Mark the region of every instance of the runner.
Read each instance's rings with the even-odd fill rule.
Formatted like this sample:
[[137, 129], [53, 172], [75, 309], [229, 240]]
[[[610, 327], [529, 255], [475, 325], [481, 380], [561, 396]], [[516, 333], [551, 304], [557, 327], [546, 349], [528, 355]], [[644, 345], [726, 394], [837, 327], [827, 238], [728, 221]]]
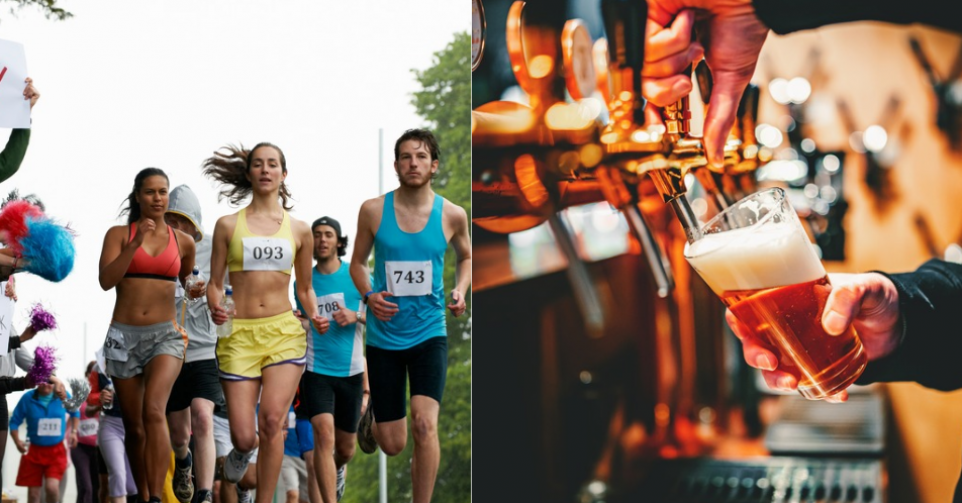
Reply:
[[[65, 410], [62, 400], [71, 396], [64, 390], [63, 383], [52, 377], [50, 381], [38, 383], [37, 388], [24, 393], [13, 412], [9, 423], [11, 438], [22, 455], [15, 485], [28, 487], [28, 503], [40, 503], [42, 489], [47, 501], [54, 502], [59, 501], [61, 492], [60, 486], [67, 467], [67, 451], [64, 444], [65, 435], [71, 448], [76, 446], [79, 413]], [[27, 425], [27, 436], [30, 442], [29, 451], [20, 437], [19, 426], [26, 421]]]
[[[443, 276], [444, 255], [450, 241], [457, 256], [457, 283], [451, 293], [451, 303], [446, 306], [456, 317], [465, 311], [465, 295], [470, 283], [471, 264], [467, 214], [464, 210], [439, 196], [432, 190], [431, 181], [439, 166], [440, 150], [432, 133], [426, 130], [407, 130], [396, 142], [394, 163], [400, 186], [397, 190], [363, 203], [359, 215], [357, 236], [350, 273], [368, 309], [367, 356], [372, 401], [361, 421], [359, 443], [365, 452], [372, 452], [377, 444], [389, 456], [397, 455], [404, 449], [407, 439], [405, 385], [410, 378], [412, 427], [415, 445], [411, 471], [414, 503], [426, 503], [431, 499], [440, 459], [440, 448], [437, 427], [447, 368], [447, 349]], [[372, 287], [367, 263], [373, 246], [376, 253]]]
[[193, 268], [195, 247], [192, 237], [167, 225], [163, 219], [168, 206], [169, 179], [161, 169], [147, 168], [138, 173], [126, 207], [120, 214], [128, 213], [128, 225], [111, 227], [105, 235], [100, 263], [100, 285], [105, 290], [116, 288], [117, 295], [112, 320], [104, 345], [107, 375], [111, 377], [122, 408], [127, 453], [140, 496], [149, 496], [149, 501], [161, 502], [165, 479], [172, 452], [165, 410], [172, 387], [181, 369], [188, 341], [186, 333], [175, 321], [174, 300], [176, 282], [184, 281]]
[[[287, 417], [306, 359], [307, 344], [305, 331], [293, 313], [289, 293], [292, 267], [301, 284], [296, 293], [319, 334], [328, 331], [328, 320], [317, 314], [317, 303], [309, 282], [313, 239], [308, 225], [290, 217], [287, 211], [290, 194], [284, 182], [287, 175], [286, 162], [280, 148], [262, 142], [249, 151], [233, 148], [218, 152], [204, 162], [204, 173], [227, 187], [220, 193], [236, 205], [252, 196], [250, 204], [238, 212], [218, 219], [214, 230], [210, 277], [207, 298], [214, 322], [219, 325], [229, 321], [230, 315], [222, 305], [225, 267], [229, 273], [236, 310], [230, 336], [218, 340], [216, 353], [229, 416], [233, 449], [225, 461], [223, 472], [225, 480], [236, 483], [242, 477], [259, 438], [258, 488], [255, 497], [257, 503], [268, 503], [273, 498], [283, 457], [283, 438]], [[250, 413], [260, 398], [257, 433]]]
[[[314, 221], [312, 228], [316, 265], [313, 271], [312, 284], [318, 305], [318, 312], [330, 321], [331, 329], [323, 336], [309, 329], [307, 371], [304, 375], [301, 388], [301, 406], [314, 429], [314, 468], [323, 503], [333, 503], [340, 500], [344, 492], [346, 465], [354, 456], [357, 430], [366, 378], [363, 352], [363, 333], [364, 315], [357, 311], [361, 304], [361, 298], [351, 279], [349, 265], [340, 259], [346, 254], [348, 236], [342, 235], [340, 223], [331, 217], [323, 217]], [[307, 321], [303, 320], [304, 327], [308, 330]], [[299, 302], [298, 309], [303, 309]]]
[[[252, 490], [256, 489], [257, 485], [256, 475], [257, 451], [255, 450], [250, 459], [246, 470], [240, 481], [236, 484], [223, 479], [223, 467], [227, 456], [232, 450], [230, 427], [226, 407], [222, 405], [215, 406], [213, 418], [213, 430], [216, 452], [214, 492], [220, 496], [214, 499], [220, 503], [250, 503], [252, 499]], [[254, 418], [256, 426], [256, 414], [251, 414]]]
[[[175, 455], [175, 471], [173, 479], [173, 492], [181, 503], [211, 503], [215, 464], [215, 449], [213, 433], [213, 412], [215, 406], [224, 402], [214, 351], [216, 344], [215, 326], [206, 307], [206, 281], [186, 296], [196, 301], [187, 301], [184, 288], [177, 288], [175, 304], [178, 320], [186, 330], [189, 338], [185, 363], [174, 385], [167, 407], [171, 439]], [[195, 194], [186, 184], [171, 190], [169, 206], [164, 218], [168, 225], [185, 233], [196, 241], [195, 266], [205, 279], [210, 277], [211, 238], [204, 235], [200, 204]], [[192, 477], [195, 468], [198, 489], [195, 493]], [[193, 435], [194, 454], [188, 449]]]

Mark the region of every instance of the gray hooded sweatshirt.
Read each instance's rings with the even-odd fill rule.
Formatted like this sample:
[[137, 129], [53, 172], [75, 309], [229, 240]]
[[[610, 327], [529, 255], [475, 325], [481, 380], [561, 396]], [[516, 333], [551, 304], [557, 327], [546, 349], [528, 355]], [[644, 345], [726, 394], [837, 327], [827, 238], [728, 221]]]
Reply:
[[[175, 296], [176, 322], [184, 327], [189, 339], [185, 362], [215, 359], [216, 327], [211, 318], [204, 297], [192, 304], [186, 304], [184, 298], [184, 290], [178, 281]], [[201, 237], [196, 242], [195, 265], [200, 271], [205, 281], [209, 282], [212, 241], [205, 233], [202, 224], [200, 204], [195, 194], [187, 185], [181, 185], [170, 191], [168, 213], [176, 213], [191, 220]]]

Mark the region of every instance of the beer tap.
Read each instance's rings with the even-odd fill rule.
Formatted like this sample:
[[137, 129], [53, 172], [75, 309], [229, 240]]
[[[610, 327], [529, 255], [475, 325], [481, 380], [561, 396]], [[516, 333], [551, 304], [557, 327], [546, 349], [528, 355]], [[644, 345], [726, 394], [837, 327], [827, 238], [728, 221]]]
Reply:
[[933, 67], [929, 59], [922, 48], [921, 44], [916, 37], [910, 37], [909, 42], [914, 55], [927, 76], [937, 102], [936, 119], [936, 125], [946, 135], [950, 148], [955, 152], [962, 152], [962, 48], [958, 52], [951, 71], [944, 77], [940, 77]]
[[[733, 204], [737, 199], [735, 185], [732, 172], [733, 168], [738, 165], [740, 159], [739, 150], [742, 144], [740, 136], [737, 132], [738, 126], [737, 120], [735, 125], [729, 135], [724, 152], [724, 166], [719, 168], [706, 164], [701, 164], [703, 159], [695, 152], [691, 160], [697, 162], [691, 168], [694, 175], [706, 192], [712, 198], [718, 210], [723, 210]], [[700, 96], [706, 110], [710, 102], [713, 84], [712, 76], [706, 61], [702, 60], [695, 68], [694, 76], [698, 86]], [[691, 142], [698, 141], [692, 138], [683, 141]], [[702, 146], [700, 142], [694, 145], [696, 149]]]
[[623, 213], [633, 234], [639, 241], [655, 283], [657, 295], [661, 298], [667, 298], [675, 287], [670, 265], [654, 234], [645, 219], [639, 207], [640, 199], [638, 192], [638, 186], [641, 182], [636, 175], [606, 166], [601, 166], [595, 172], [608, 202]]
[[[643, 44], [626, 48], [622, 46], [635, 31], [630, 24], [631, 16], [619, 2], [603, 2], [602, 6], [609, 39], [610, 77], [611, 81], [610, 122], [600, 138], [606, 149], [606, 163], [614, 164], [632, 173], [649, 174], [664, 201], [671, 204], [690, 242], [697, 238], [699, 223], [685, 196], [687, 190], [685, 175], [692, 170], [707, 191], [722, 209], [734, 202], [719, 186], [718, 179], [724, 174], [724, 170], [714, 173], [701, 169], [708, 165], [700, 138], [690, 136], [690, 113], [688, 96], [664, 108], [664, 127], [645, 125], [643, 111], [645, 103], [640, 90], [640, 78], [643, 61]], [[725, 152], [726, 164], [737, 165], [739, 140], [726, 142]], [[703, 96], [710, 96], [710, 75], [706, 66], [701, 65], [698, 76], [704, 87]]]
[[757, 185], [754, 172], [763, 164], [759, 157], [760, 151], [760, 146], [755, 135], [755, 131], [758, 123], [758, 111], [761, 91], [758, 85], [749, 83], [742, 96], [737, 110], [735, 126], [733, 132], [739, 141], [738, 160], [734, 166], [732, 174], [736, 181], [736, 198], [740, 199], [757, 191]]
[[608, 41], [609, 69], [609, 79], [612, 92], [609, 107], [610, 122], [600, 137], [606, 148], [606, 161], [629, 171], [641, 174], [648, 172], [666, 202], [672, 202], [690, 240], [699, 232], [697, 220], [686, 199], [673, 203], [687, 191], [681, 170], [669, 167], [670, 144], [664, 142], [660, 131], [645, 127], [644, 108], [646, 104], [641, 92], [641, 73], [644, 62], [644, 42], [647, 5], [644, 1], [614, 0], [602, 0], [602, 10]]
[[[547, 221], [561, 251], [568, 263], [566, 271], [589, 336], [598, 337], [603, 334], [605, 312], [603, 303], [585, 264], [578, 255], [575, 239], [559, 211], [569, 206], [605, 200], [596, 181], [580, 179], [579, 167], [594, 168], [601, 159], [601, 152], [593, 138], [597, 136], [597, 117], [586, 118], [578, 106], [564, 103], [562, 81], [593, 82], [590, 36], [587, 41], [588, 66], [568, 60], [562, 66], [559, 51], [561, 36], [545, 15], [548, 5], [533, 3], [528, 10], [524, 1], [515, 1], [509, 11], [506, 32], [507, 49], [516, 79], [529, 98], [529, 106], [506, 102], [493, 102], [478, 107], [473, 115], [472, 132], [474, 166], [483, 166], [480, 179], [473, 182], [474, 198], [482, 200], [480, 216], [476, 208], [475, 224], [495, 232], [516, 232]], [[584, 35], [574, 22], [566, 30], [566, 39], [572, 46], [568, 49], [584, 51]]]
[[[667, 258], [640, 209], [640, 197], [637, 189], [641, 181], [637, 170], [625, 170], [602, 163], [594, 173], [608, 202], [624, 214], [632, 233], [639, 242], [653, 278], [658, 296], [666, 299], [674, 288], [674, 280]], [[633, 121], [641, 120], [644, 104], [640, 94], [640, 74], [632, 74], [629, 69], [644, 63], [635, 59], [644, 57], [641, 53], [621, 50], [621, 44], [625, 42], [626, 31], [622, 30], [615, 46], [625, 60], [632, 60], [632, 64], [618, 65], [614, 68], [609, 68], [608, 46], [605, 38], [595, 43], [592, 51], [597, 85], [605, 101], [611, 106], [611, 96], [620, 96], [621, 103], [614, 107], [619, 118], [630, 114]], [[627, 4], [618, 12], [619, 16], [630, 16], [643, 14], [633, 11], [638, 7]], [[613, 79], [609, 79], [612, 69], [618, 75]], [[576, 95], [569, 85], [569, 94]], [[633, 36], [633, 32], [629, 30], [626, 35]], [[606, 9], [616, 9], [607, 5]], [[629, 95], [634, 98], [625, 100]]]

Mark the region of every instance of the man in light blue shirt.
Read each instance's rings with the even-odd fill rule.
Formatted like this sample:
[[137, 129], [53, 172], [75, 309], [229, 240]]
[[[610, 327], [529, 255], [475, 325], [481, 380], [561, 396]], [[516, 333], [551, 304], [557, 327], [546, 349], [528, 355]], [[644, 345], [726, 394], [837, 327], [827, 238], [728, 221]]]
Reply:
[[[330, 329], [322, 335], [302, 319], [308, 334], [307, 368], [300, 389], [301, 410], [309, 418], [314, 430], [314, 467], [323, 502], [330, 503], [340, 500], [344, 490], [346, 465], [354, 455], [363, 398], [366, 392], [363, 336], [364, 314], [360, 311], [361, 297], [352, 280], [348, 264], [340, 260], [346, 253], [348, 238], [342, 234], [339, 222], [331, 217], [322, 217], [313, 222], [314, 255], [317, 262], [312, 275], [312, 284], [318, 303], [318, 313], [330, 319]], [[303, 308], [298, 301], [297, 307], [303, 312]]]

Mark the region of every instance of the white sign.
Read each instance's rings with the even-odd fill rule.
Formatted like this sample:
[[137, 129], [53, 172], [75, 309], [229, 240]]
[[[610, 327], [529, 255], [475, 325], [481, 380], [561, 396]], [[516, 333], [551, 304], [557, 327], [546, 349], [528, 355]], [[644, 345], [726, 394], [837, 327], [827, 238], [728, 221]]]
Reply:
[[[104, 352], [105, 358], [119, 362], [126, 362], [128, 359], [128, 351], [125, 345], [125, 336], [121, 331], [112, 326], [108, 330], [107, 336], [104, 343]], [[104, 373], [106, 373], [106, 368], [104, 368]]]
[[83, 437], [89, 437], [98, 434], [99, 424], [98, 419], [94, 418], [88, 418], [81, 421], [80, 422], [78, 433], [78, 436]]
[[422, 296], [431, 294], [433, 266], [431, 261], [385, 261], [388, 292], [393, 296]]
[[293, 267], [293, 251], [289, 240], [281, 238], [246, 237], [242, 239], [243, 245], [243, 259], [244, 271], [287, 271]]
[[13, 332], [12, 321], [15, 304], [13, 300], [5, 295], [7, 281], [0, 282], [0, 355], [4, 355], [8, 353], [9, 347], [9, 337], [15, 335], [20, 335]]
[[38, 436], [61, 436], [63, 419], [45, 418], [41, 418], [38, 422], [37, 432]]
[[99, 372], [100, 372], [106, 375], [106, 367], [105, 350], [103, 345], [96, 350], [95, 355], [95, 360], [96, 360]]
[[28, 76], [24, 48], [22, 44], [5, 40], [0, 40], [0, 128], [17, 128], [26, 129], [30, 128], [30, 111], [29, 100], [24, 100], [23, 93], [26, 86], [25, 81]]
[[318, 303], [318, 314], [329, 320], [330, 322], [334, 322], [333, 313], [345, 305], [344, 294], [342, 293], [336, 293], [322, 296], [317, 299]]

